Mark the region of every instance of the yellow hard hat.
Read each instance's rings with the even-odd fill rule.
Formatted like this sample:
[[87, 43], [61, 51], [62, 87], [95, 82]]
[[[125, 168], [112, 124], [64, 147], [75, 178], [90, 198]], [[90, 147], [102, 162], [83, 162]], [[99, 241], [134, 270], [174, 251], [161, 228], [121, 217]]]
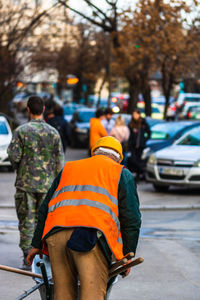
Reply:
[[96, 149], [100, 147], [108, 148], [113, 150], [120, 154], [121, 160], [122, 161], [123, 159], [122, 146], [120, 142], [115, 138], [110, 136], [106, 136], [108, 137], [103, 137], [98, 140], [93, 148], [92, 147], [91, 154], [93, 154]]

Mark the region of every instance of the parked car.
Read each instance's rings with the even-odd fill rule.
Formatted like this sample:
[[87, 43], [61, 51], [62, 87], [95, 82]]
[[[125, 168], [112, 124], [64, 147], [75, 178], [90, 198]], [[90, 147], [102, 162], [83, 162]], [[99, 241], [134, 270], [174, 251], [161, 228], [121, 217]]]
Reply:
[[[158, 119], [162, 120], [163, 118], [164, 107], [156, 103], [152, 103], [151, 106], [152, 111], [151, 116], [154, 119]], [[137, 107], [140, 111], [141, 113], [141, 115], [144, 119], [145, 115], [145, 103], [143, 102], [139, 102], [137, 105]]]
[[194, 105], [192, 106], [191, 106], [187, 109], [185, 118], [188, 119], [200, 120], [200, 105]]
[[146, 117], [145, 119], [148, 124], [150, 128], [155, 125], [158, 124], [165, 122], [163, 119], [155, 119], [151, 117], [147, 116], [149, 117]]
[[167, 111], [167, 117], [168, 121], [169, 119], [173, 120], [176, 119], [183, 118], [182, 115], [183, 110], [192, 104], [200, 105], [200, 94], [194, 93], [180, 93], [176, 101], [170, 105]]
[[11, 164], [8, 158], [7, 149], [10, 143], [12, 138], [12, 134], [11, 129], [9, 125], [9, 124], [4, 116], [0, 116], [0, 166], [12, 167], [11, 166]]
[[155, 152], [167, 147], [171, 145], [184, 134], [191, 129], [195, 127], [200, 125], [200, 122], [188, 121], [174, 121], [168, 122], [164, 121], [164, 122], [156, 124], [151, 127], [151, 138], [147, 141], [146, 146], [144, 150], [142, 156], [142, 158], [146, 163], [151, 154], [152, 155]]
[[183, 136], [177, 140], [174, 144], [151, 155], [149, 159], [147, 164], [147, 168], [146, 177], [147, 181], [151, 182], [156, 190], [162, 192], [167, 190], [172, 185], [176, 185], [192, 187], [200, 187], [200, 125], [192, 129]]
[[89, 108], [85, 107], [79, 109], [74, 112], [73, 117], [70, 123], [70, 145], [73, 147], [87, 148], [89, 144], [89, 135], [90, 119], [94, 117], [95, 117], [96, 108]]
[[31, 93], [27, 92], [20, 92], [22, 93], [17, 93], [14, 97], [11, 102], [11, 106], [19, 112], [25, 112], [26, 110], [28, 98], [31, 96]]
[[65, 104], [63, 107], [64, 111], [64, 118], [69, 122], [71, 121], [74, 113], [77, 109], [84, 107], [82, 104], [72, 103], [67, 103], [69, 104]]

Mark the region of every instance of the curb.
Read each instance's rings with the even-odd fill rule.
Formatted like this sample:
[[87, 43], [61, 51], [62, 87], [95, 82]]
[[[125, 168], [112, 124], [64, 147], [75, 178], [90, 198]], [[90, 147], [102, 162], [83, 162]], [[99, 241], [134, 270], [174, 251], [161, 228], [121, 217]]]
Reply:
[[140, 208], [141, 211], [151, 211], [152, 209], [152, 211], [173, 210], [171, 211], [176, 210], [198, 210], [200, 209], [200, 205], [141, 205]]
[[[146, 211], [157, 210], [155, 211], [164, 210], [199, 210], [200, 208], [200, 204], [192, 204], [190, 205], [141, 205], [140, 208], [141, 211]], [[0, 205], [0, 209], [15, 209], [15, 206], [13, 205]]]

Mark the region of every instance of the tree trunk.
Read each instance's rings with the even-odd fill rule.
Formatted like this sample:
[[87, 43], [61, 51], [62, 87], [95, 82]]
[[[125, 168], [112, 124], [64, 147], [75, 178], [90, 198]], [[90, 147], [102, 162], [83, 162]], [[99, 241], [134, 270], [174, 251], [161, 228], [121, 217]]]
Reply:
[[96, 104], [97, 108], [99, 108], [100, 104], [101, 97], [101, 93], [104, 85], [106, 81], [106, 75], [103, 79], [98, 92], [98, 97], [97, 106]]
[[[163, 88], [163, 92], [166, 100], [165, 104], [164, 113], [164, 119], [166, 119], [167, 113], [167, 112], [169, 105], [170, 94], [173, 84], [173, 77], [172, 73], [171, 75], [169, 74], [168, 80], [163, 80], [163, 84], [162, 82]], [[166, 76], [164, 76], [162, 77], [166, 79]]]
[[139, 90], [137, 87], [137, 85], [132, 81], [130, 82], [129, 83], [129, 98], [128, 109], [128, 113], [132, 113], [134, 109], [135, 110], [137, 106], [137, 105]]
[[1, 87], [0, 88], [0, 112], [1, 112], [8, 115], [12, 116], [12, 113], [10, 109], [11, 101], [14, 95], [13, 96], [13, 91], [11, 85], [9, 87], [8, 85], [6, 89], [5, 86]]
[[151, 111], [152, 113], [151, 106], [151, 92], [149, 84], [148, 83], [142, 91], [143, 98], [145, 103], [145, 112], [146, 116], [151, 116]]

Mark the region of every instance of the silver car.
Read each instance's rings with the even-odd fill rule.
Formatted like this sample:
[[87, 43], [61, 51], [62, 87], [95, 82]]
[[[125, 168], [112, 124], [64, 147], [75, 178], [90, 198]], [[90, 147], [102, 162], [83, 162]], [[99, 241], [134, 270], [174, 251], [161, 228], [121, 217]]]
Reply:
[[170, 185], [175, 185], [193, 187], [200, 187], [200, 125], [187, 133], [178, 140], [172, 145], [151, 155], [148, 161], [147, 166], [146, 179], [153, 184], [156, 190], [160, 191], [164, 191], [168, 189]]

